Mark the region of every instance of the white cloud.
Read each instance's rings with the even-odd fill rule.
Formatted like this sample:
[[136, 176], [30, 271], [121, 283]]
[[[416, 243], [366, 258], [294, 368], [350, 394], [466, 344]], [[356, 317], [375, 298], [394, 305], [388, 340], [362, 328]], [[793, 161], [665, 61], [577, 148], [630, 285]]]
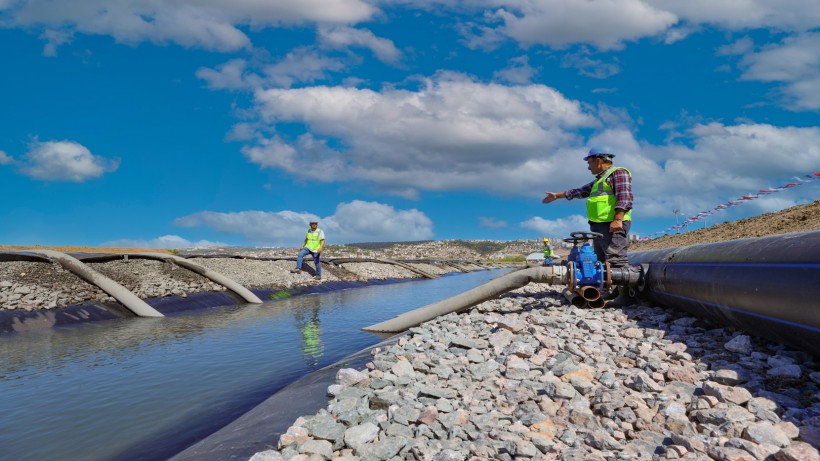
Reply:
[[508, 226], [508, 223], [505, 221], [490, 217], [480, 217], [479, 222], [482, 227], [493, 228], [504, 228]]
[[412, 2], [413, 6], [421, 8], [441, 7], [454, 9], [468, 14], [478, 9], [485, 9], [485, 22], [462, 25], [463, 34], [471, 47], [495, 48], [505, 36], [513, 39], [525, 46], [542, 45], [559, 48], [575, 44], [587, 44], [603, 50], [619, 49], [627, 42], [649, 37], [662, 37], [666, 44], [674, 43], [708, 26], [730, 31], [739, 31], [757, 29], [771, 29], [790, 32], [806, 32], [820, 27], [820, 3], [801, 0], [735, 0], [731, 1], [697, 0], [491, 0], [480, 2], [464, 2], [444, 0]]
[[169, 249], [198, 248], [207, 247], [221, 247], [227, 245], [223, 243], [207, 241], [208, 240], [191, 241], [176, 235], [165, 235], [156, 238], [147, 240], [141, 239], [121, 239], [105, 242], [100, 245], [101, 247], [118, 248], [146, 248]]
[[201, 68], [196, 71], [196, 76], [201, 79], [206, 81], [210, 89], [226, 89], [231, 90], [244, 89], [248, 89], [252, 87], [252, 83], [246, 80], [247, 76], [245, 74], [248, 64], [246, 60], [242, 59], [234, 59], [219, 65], [217, 69], [205, 68]]
[[779, 45], [771, 46], [761, 51], [746, 55], [741, 66], [745, 67], [744, 78], [763, 81], [791, 81], [815, 74], [820, 66], [820, 34], [814, 33], [788, 37]]
[[14, 163], [15, 161], [12, 157], [5, 153], [4, 151], [0, 150], [0, 165], [6, 165]]
[[[662, 36], [667, 44], [682, 40], [706, 24], [733, 31], [766, 28], [789, 31], [807, 31], [820, 26], [820, 4], [803, 0], [786, 0], [775, 2], [768, 0], [741, 0], [718, 2], [711, 0], [601, 0], [597, 1], [579, 0], [496, 0], [482, 3], [486, 8], [498, 8], [489, 18], [502, 21], [502, 27], [491, 25], [478, 28], [489, 43], [497, 42], [499, 33], [506, 35], [525, 45], [539, 44], [557, 48], [573, 44], [589, 44], [604, 50], [621, 48], [625, 42], [638, 40], [645, 37]], [[452, 2], [439, 2], [444, 6], [469, 10], [475, 7]], [[482, 38], [471, 38], [472, 43], [479, 43]]]
[[[624, 163], [640, 160], [632, 169], [636, 179], [636, 207], [639, 211], [638, 216], [668, 216], [673, 209], [681, 209], [683, 213], [691, 215], [746, 194], [753, 193], [762, 188], [777, 187], [793, 176], [807, 174], [815, 170], [820, 163], [820, 128], [778, 127], [765, 124], [742, 124], [731, 126], [716, 123], [695, 125], [687, 134], [686, 144], [671, 144], [664, 146], [643, 146], [641, 154], [634, 159], [627, 158]], [[801, 194], [811, 194], [808, 190], [790, 190], [778, 199], [793, 200]], [[660, 166], [651, 159], [663, 161]]]
[[354, 46], [363, 47], [371, 50], [378, 59], [387, 63], [396, 63], [401, 60], [402, 54], [395, 46], [391, 40], [377, 37], [370, 31], [365, 29], [357, 29], [345, 26], [325, 26], [319, 28], [319, 38], [321, 43], [325, 46], [333, 48], [341, 48], [346, 49]]
[[649, 0], [653, 6], [672, 13], [689, 22], [714, 25], [732, 30], [738, 30], [758, 28], [775, 28], [783, 30], [794, 30], [799, 31], [811, 29], [820, 26], [820, 4], [803, 0], [735, 0], [731, 1], [693, 0], [682, 1], [676, 0]]
[[312, 83], [330, 78], [332, 72], [340, 72], [346, 69], [347, 65], [343, 60], [326, 56], [315, 49], [310, 47], [300, 47], [291, 51], [280, 60], [269, 64], [253, 64], [243, 59], [233, 59], [218, 66], [214, 69], [204, 67], [197, 70], [196, 76], [205, 81], [211, 89], [246, 90], [253, 90], [265, 87], [282, 87], [287, 88], [298, 83]]
[[[461, 75], [443, 74], [424, 80], [417, 90], [386, 88], [379, 92], [367, 89], [316, 86], [296, 89], [259, 90], [256, 94], [257, 140], [242, 150], [249, 160], [263, 167], [280, 169], [302, 179], [331, 182], [352, 182], [370, 185], [379, 191], [416, 199], [421, 191], [478, 191], [499, 195], [521, 195], [539, 201], [544, 191], [559, 191], [582, 185], [592, 180], [581, 159], [588, 145], [611, 145], [619, 154], [615, 162], [631, 169], [635, 175], [636, 217], [665, 216], [673, 209], [705, 209], [795, 175], [813, 171], [820, 162], [820, 128], [781, 127], [751, 122], [728, 125], [688, 119], [664, 145], [651, 145], [635, 138], [633, 124], [627, 113], [604, 106], [593, 109], [566, 98], [549, 87], [534, 84], [507, 86], [479, 83]], [[278, 123], [300, 124], [305, 132], [293, 138], [276, 131]]]
[[311, 220], [318, 220], [320, 228], [324, 230], [329, 243], [371, 242], [378, 241], [408, 241], [430, 239], [433, 235], [433, 226], [431, 220], [422, 212], [415, 209], [405, 210], [397, 210], [392, 206], [374, 202], [355, 201], [339, 204], [336, 208], [334, 215], [322, 218], [312, 213], [288, 211], [271, 212], [261, 211], [245, 211], [228, 213], [205, 211], [178, 218], [173, 224], [184, 227], [206, 227], [223, 233], [240, 235], [250, 242], [256, 244], [287, 246], [299, 246]]
[[793, 82], [787, 85], [781, 90], [785, 98], [788, 107], [795, 110], [811, 110], [815, 111], [820, 109], [820, 74], [815, 76]]
[[720, 56], [733, 55], [744, 55], [754, 50], [754, 42], [750, 37], [746, 36], [732, 43], [719, 47], [716, 54]]
[[519, 224], [522, 228], [531, 230], [540, 236], [560, 236], [564, 237], [569, 236], [571, 232], [580, 231], [589, 232], [589, 227], [588, 220], [585, 216], [577, 215], [572, 215], [566, 218], [561, 218], [553, 220], [546, 220], [540, 217], [534, 217]]
[[260, 123], [266, 124], [268, 130], [275, 130], [277, 123], [301, 123], [309, 133], [291, 141], [276, 135], [261, 139], [257, 145], [246, 147], [243, 151], [251, 161], [265, 167], [279, 168], [299, 177], [328, 181], [367, 181], [382, 189], [412, 194], [414, 189], [439, 190], [489, 189], [496, 192], [517, 193], [538, 180], [538, 175], [557, 161], [555, 151], [560, 147], [581, 142], [573, 130], [595, 126], [599, 123], [594, 116], [584, 111], [578, 102], [566, 99], [558, 91], [543, 85], [508, 86], [479, 83], [458, 74], [442, 74], [424, 81], [417, 91], [387, 88], [380, 92], [364, 89], [336, 87], [312, 87], [256, 91], [256, 110]]
[[809, 33], [800, 35], [788, 37], [780, 44], [767, 47], [760, 51], [746, 54], [739, 65], [744, 69], [742, 79], [770, 82], [784, 82], [785, 86], [781, 89], [786, 105], [796, 110], [815, 110], [820, 109], [820, 33]]
[[109, 160], [103, 157], [93, 155], [87, 148], [75, 142], [69, 141], [57, 141], [41, 142], [37, 141], [31, 144], [27, 153], [23, 156], [20, 165], [20, 171], [25, 175], [37, 179], [49, 181], [66, 181], [81, 182], [101, 176], [105, 173], [114, 171], [119, 167], [120, 159]]
[[376, 12], [375, 8], [363, 0], [304, 0], [296, 2], [288, 0], [155, 0], [150, 2], [131, 0], [113, 2], [108, 0], [73, 0], [69, 2], [56, 2], [49, 0], [21, 0], [7, 4], [4, 11], [10, 23], [24, 27], [41, 27], [47, 30], [58, 31], [70, 30], [90, 34], [110, 35], [120, 42], [135, 44], [146, 41], [158, 43], [174, 42], [183, 46], [199, 47], [219, 51], [229, 51], [250, 47], [250, 40], [239, 26], [249, 26], [253, 28], [298, 24], [308, 22], [349, 24], [370, 19]]
[[56, 56], [58, 47], [66, 43], [70, 42], [74, 35], [70, 31], [60, 30], [45, 30], [40, 38], [47, 42], [43, 50], [43, 55], [51, 57]]
[[320, 33], [328, 44], [361, 46], [370, 49], [384, 62], [396, 62], [401, 54], [390, 40], [376, 37], [369, 31], [347, 27], [370, 20], [382, 13], [376, 5], [432, 10], [451, 9], [483, 23], [466, 21], [456, 26], [463, 28], [474, 46], [496, 45], [504, 35], [526, 45], [540, 44], [558, 48], [573, 44], [589, 44], [601, 49], [618, 49], [626, 42], [654, 36], [664, 36], [667, 43], [680, 40], [704, 24], [734, 31], [761, 28], [803, 32], [820, 27], [820, 5], [806, 0], [741, 0], [718, 2], [711, 0], [490, 0], [468, 2], [453, 0], [414, 1], [388, 0], [369, 1], [365, 0], [159, 0], [147, 1], [74, 0], [70, 2], [55, 2], [51, 0], [2, 0], [0, 4], [8, 25], [45, 30], [46, 54], [55, 53], [58, 46], [74, 33], [110, 35], [120, 42], [135, 44], [143, 42], [169, 43], [221, 51], [232, 51], [252, 46], [244, 30], [314, 23], [320, 25]]
[[309, 47], [293, 49], [282, 59], [272, 64], [265, 66], [263, 71], [265, 86], [289, 87], [296, 83], [311, 83], [329, 78], [331, 72], [339, 72], [345, 70], [347, 66], [344, 61], [324, 55]]
[[533, 77], [537, 74], [538, 70], [529, 65], [529, 60], [528, 56], [524, 55], [510, 59], [509, 63], [507, 67], [494, 73], [494, 78], [517, 84], [526, 84], [531, 82]]
[[577, 43], [593, 44], [600, 49], [617, 49], [622, 47], [624, 42], [660, 34], [676, 23], [678, 18], [673, 14], [655, 7], [651, 2], [640, 0], [609, 0], [599, 1], [575, 0], [523, 0], [521, 1], [500, 1], [496, 3], [502, 7], [495, 12], [496, 17], [503, 22], [503, 32], [524, 45], [541, 44], [558, 48]]

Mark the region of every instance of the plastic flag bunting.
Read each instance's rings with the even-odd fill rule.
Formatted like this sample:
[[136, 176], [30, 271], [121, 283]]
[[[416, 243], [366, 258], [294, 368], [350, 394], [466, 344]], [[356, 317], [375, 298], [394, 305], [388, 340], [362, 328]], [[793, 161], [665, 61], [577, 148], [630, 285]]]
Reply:
[[674, 230], [684, 229], [691, 224], [705, 218], [710, 215], [721, 210], [742, 204], [766, 195], [784, 191], [790, 188], [800, 186], [804, 183], [820, 179], [820, 172], [812, 172], [811, 174], [807, 174], [799, 177], [795, 176], [793, 179], [797, 182], [791, 182], [779, 187], [770, 187], [765, 189], [761, 189], [756, 193], [742, 196], [738, 198], [719, 205], [709, 210], [701, 212], [685, 220], [682, 223], [644, 237], [648, 239], [654, 238]]

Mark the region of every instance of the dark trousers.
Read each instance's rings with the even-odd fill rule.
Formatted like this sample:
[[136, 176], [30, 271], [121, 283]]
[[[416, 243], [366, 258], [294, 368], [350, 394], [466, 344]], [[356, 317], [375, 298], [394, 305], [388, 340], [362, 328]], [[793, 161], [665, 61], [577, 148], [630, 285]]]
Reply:
[[297, 257], [297, 262], [296, 264], [298, 269], [301, 269], [302, 267], [303, 258], [307, 255], [310, 254], [313, 258], [315, 264], [316, 274], [321, 275], [320, 253], [312, 251], [307, 248], [303, 248], [299, 253]]
[[610, 222], [602, 223], [589, 222], [591, 232], [601, 233], [604, 238], [594, 239], [594, 245], [596, 255], [600, 261], [608, 261], [611, 267], [629, 267], [629, 263], [627, 253], [629, 244], [628, 235], [631, 225], [631, 221], [623, 221], [623, 230], [614, 233], [610, 232]]

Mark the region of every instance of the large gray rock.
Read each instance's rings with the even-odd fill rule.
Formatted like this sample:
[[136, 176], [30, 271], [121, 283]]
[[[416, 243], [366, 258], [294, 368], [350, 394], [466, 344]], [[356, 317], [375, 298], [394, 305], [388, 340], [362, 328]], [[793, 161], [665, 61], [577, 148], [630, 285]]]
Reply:
[[379, 427], [374, 424], [366, 421], [365, 423], [349, 428], [344, 431], [344, 440], [345, 444], [356, 450], [360, 450], [368, 443], [376, 439], [379, 433]]

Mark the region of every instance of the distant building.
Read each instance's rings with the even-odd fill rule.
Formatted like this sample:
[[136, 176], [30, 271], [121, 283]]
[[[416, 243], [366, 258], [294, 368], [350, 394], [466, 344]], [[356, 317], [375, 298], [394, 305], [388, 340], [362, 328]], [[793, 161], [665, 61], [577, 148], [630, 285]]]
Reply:
[[526, 261], [528, 265], [544, 265], [544, 256], [543, 252], [535, 252], [530, 254], [526, 256]]

